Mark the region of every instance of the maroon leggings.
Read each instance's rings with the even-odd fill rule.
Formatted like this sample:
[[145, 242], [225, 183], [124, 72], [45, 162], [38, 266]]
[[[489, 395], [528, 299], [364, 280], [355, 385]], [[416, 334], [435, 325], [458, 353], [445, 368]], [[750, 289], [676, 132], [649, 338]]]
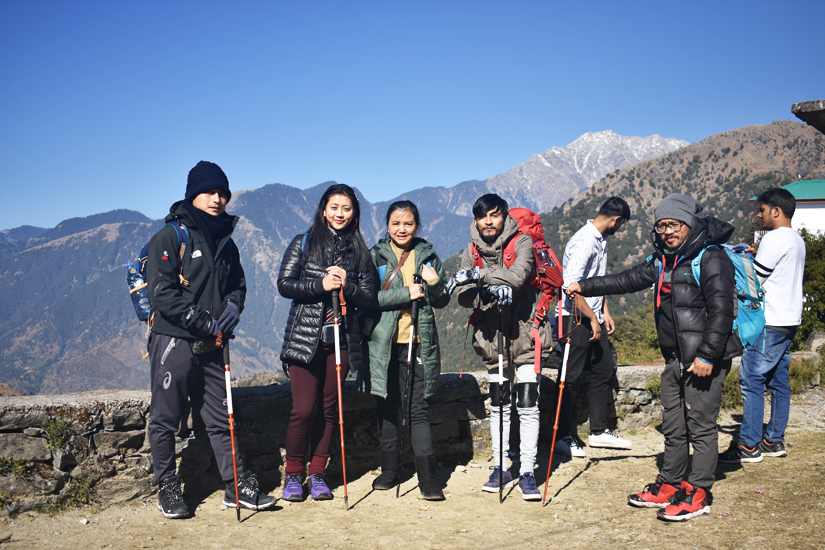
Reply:
[[[300, 363], [289, 365], [289, 372], [293, 402], [291, 415], [285, 440], [286, 456], [285, 475], [303, 474], [305, 456], [308, 443], [310, 447], [311, 461], [307, 475], [324, 474], [329, 457], [333, 431], [337, 415], [337, 375], [334, 349], [319, 347], [311, 362], [307, 364]], [[347, 352], [343, 348], [341, 352], [342, 372], [342, 381], [348, 371]]]

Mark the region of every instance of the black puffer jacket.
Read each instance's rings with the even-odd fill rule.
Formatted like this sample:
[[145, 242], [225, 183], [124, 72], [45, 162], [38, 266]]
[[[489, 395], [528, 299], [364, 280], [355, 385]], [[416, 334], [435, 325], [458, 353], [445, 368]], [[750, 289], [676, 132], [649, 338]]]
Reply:
[[[656, 321], [661, 340], [667, 339], [677, 342], [679, 359], [687, 368], [698, 356], [710, 364], [741, 355], [743, 348], [737, 333], [731, 333], [734, 316], [735, 285], [733, 265], [725, 252], [717, 247], [708, 248], [701, 258], [699, 285], [694, 278], [690, 262], [707, 245], [723, 245], [736, 228], [711, 216], [699, 221], [676, 251], [669, 251], [653, 233], [652, 238], [656, 252], [643, 263], [621, 273], [579, 281], [584, 296], [623, 294], [643, 290], [659, 282], [661, 265], [665, 266], [664, 278], [670, 277], [672, 315], [666, 316], [656, 309]], [[672, 324], [664, 321], [667, 316], [673, 320]]]
[[[189, 234], [189, 243], [182, 262], [183, 268], [181, 274], [178, 261], [179, 245], [175, 228], [166, 226], [153, 236], [149, 244], [146, 271], [150, 298], [155, 309], [152, 324], [152, 332], [192, 341], [208, 336], [212, 318], [217, 319], [224, 310], [227, 301], [231, 301], [243, 312], [246, 292], [244, 271], [241, 266], [238, 248], [229, 235], [218, 243], [214, 258], [204, 236], [184, 207], [182, 200], [173, 204], [165, 222], [176, 221], [185, 225]], [[179, 273], [188, 281], [186, 285], [180, 284]], [[233, 228], [240, 218], [234, 217]]]
[[[318, 349], [326, 310], [331, 303], [331, 293], [324, 290], [322, 280], [327, 274], [326, 269], [333, 261], [333, 238], [330, 234], [326, 251], [327, 263], [318, 266], [307, 257], [302, 267], [304, 234], [299, 234], [291, 242], [284, 255], [278, 277], [278, 291], [283, 297], [292, 299], [288, 318], [283, 339], [283, 345], [280, 357], [284, 364], [309, 363]], [[342, 267], [347, 273], [347, 282], [344, 292], [348, 313], [343, 320], [350, 370], [359, 370], [362, 362], [361, 330], [355, 314], [356, 309], [367, 310], [374, 306], [377, 298], [371, 261], [367, 263], [367, 269], [359, 274], [356, 260], [349, 247], [343, 254]]]

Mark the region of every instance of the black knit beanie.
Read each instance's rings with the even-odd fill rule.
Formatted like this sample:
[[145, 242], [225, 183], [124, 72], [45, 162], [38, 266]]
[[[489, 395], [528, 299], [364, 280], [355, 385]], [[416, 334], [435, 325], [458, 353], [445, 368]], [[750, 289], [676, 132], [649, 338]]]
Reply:
[[189, 171], [185, 196], [185, 200], [190, 201], [195, 197], [201, 193], [207, 192], [213, 189], [217, 189], [226, 192], [228, 202], [231, 198], [231, 193], [226, 175], [218, 165], [207, 161], [201, 161]]

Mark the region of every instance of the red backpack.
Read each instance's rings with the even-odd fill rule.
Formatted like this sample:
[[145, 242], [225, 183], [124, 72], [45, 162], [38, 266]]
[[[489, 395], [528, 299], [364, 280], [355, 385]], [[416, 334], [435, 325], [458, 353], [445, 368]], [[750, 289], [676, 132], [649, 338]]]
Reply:
[[[503, 251], [503, 258], [505, 266], [509, 269], [515, 261], [515, 246], [520, 235], [527, 235], [533, 244], [535, 266], [529, 282], [532, 286], [541, 292], [541, 296], [535, 308], [533, 323], [532, 334], [534, 341], [534, 369], [536, 373], [540, 373], [541, 351], [541, 344], [539, 330], [540, 324], [546, 320], [552, 301], [559, 297], [563, 283], [562, 267], [552, 249], [546, 244], [540, 217], [531, 210], [524, 208], [512, 208], [508, 214], [516, 220], [519, 230], [507, 243]], [[483, 267], [482, 259], [474, 244], [471, 244], [474, 266]], [[474, 325], [478, 310], [476, 309], [470, 317], [465, 335], [465, 357], [466, 355], [466, 340], [470, 325]], [[461, 363], [463, 369], [464, 358]]]

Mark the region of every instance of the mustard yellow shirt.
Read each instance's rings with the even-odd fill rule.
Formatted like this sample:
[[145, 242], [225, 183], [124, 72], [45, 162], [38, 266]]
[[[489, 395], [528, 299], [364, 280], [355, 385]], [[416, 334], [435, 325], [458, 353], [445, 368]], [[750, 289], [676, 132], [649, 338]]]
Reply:
[[[411, 307], [406, 307], [401, 310], [399, 317], [395, 336], [393, 342], [401, 344], [409, 344], [411, 320]], [[408, 286], [412, 283], [415, 272], [415, 252], [413, 249], [405, 262], [401, 267], [397, 276], [401, 276], [404, 287]], [[396, 246], [391, 240], [390, 242], [391, 248], [399, 262], [405, 250]], [[416, 332], [414, 342], [417, 343], [421, 342]], [[425, 281], [429, 284], [435, 283], [438, 279], [434, 279]]]

